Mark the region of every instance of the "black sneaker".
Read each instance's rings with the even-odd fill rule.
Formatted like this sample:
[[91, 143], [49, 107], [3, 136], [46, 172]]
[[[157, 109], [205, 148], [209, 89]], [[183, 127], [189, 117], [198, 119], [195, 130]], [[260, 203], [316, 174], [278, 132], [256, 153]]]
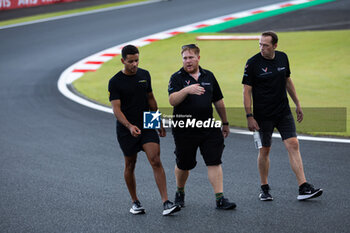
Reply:
[[273, 199], [270, 193], [269, 192], [270, 188], [268, 184], [264, 185], [262, 185], [261, 188], [261, 193], [259, 195], [260, 200], [263, 201], [272, 201]]
[[163, 203], [164, 210], [163, 211], [163, 216], [169, 215], [173, 213], [177, 212], [181, 210], [181, 207], [177, 205], [176, 205], [168, 200]]
[[175, 205], [177, 205], [181, 207], [184, 207], [185, 206], [184, 202], [185, 203], [184, 199], [185, 197], [185, 193], [183, 192], [176, 192], [175, 197]]
[[323, 191], [322, 189], [314, 189], [313, 185], [312, 185], [308, 183], [303, 183], [299, 188], [299, 195], [297, 197], [298, 200], [304, 200], [318, 197], [322, 195]]
[[134, 203], [133, 201], [133, 204], [130, 210], [131, 213], [135, 215], [138, 214], [143, 214], [145, 213], [145, 209], [144, 209], [141, 204], [137, 199]]
[[231, 202], [226, 198], [222, 197], [218, 200], [216, 200], [216, 207], [217, 209], [221, 209], [225, 210], [234, 209], [236, 206], [236, 204], [232, 202]]

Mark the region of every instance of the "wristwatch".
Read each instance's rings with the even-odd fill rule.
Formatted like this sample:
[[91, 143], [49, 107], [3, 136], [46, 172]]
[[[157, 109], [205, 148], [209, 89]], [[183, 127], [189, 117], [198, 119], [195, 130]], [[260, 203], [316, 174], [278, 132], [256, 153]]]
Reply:
[[222, 125], [229, 125], [229, 122], [223, 122]]
[[253, 117], [253, 114], [251, 113], [247, 114], [246, 115], [247, 119], [249, 117]]

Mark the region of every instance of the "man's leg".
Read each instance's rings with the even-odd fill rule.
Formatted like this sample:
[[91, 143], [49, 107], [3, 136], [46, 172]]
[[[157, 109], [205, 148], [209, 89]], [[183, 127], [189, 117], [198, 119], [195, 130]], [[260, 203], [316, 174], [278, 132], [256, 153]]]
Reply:
[[221, 163], [220, 165], [208, 166], [207, 165], [208, 171], [208, 178], [214, 190], [214, 193], [223, 193], [223, 173]]
[[228, 210], [233, 209], [237, 206], [236, 205], [235, 203], [231, 202], [226, 198], [224, 198], [223, 187], [223, 173], [221, 164], [217, 165], [209, 165], [207, 166], [208, 170], [208, 178], [214, 190], [214, 191], [216, 198], [216, 208], [219, 209]]
[[297, 138], [295, 125], [294, 120], [291, 113], [284, 118], [280, 121], [277, 127], [282, 137], [282, 139], [288, 152], [291, 167], [296, 176], [299, 187], [299, 194], [297, 197], [298, 200], [304, 200], [317, 197], [323, 194], [323, 189], [316, 189], [310, 184], [306, 182], [303, 166], [302, 160], [299, 148], [299, 142]]
[[187, 180], [189, 176], [189, 170], [183, 170], [178, 168], [176, 164], [175, 166], [175, 170], [176, 184], [178, 188], [184, 188]]
[[272, 136], [274, 128], [274, 121], [268, 120], [264, 120], [266, 121], [260, 121], [258, 122], [260, 129], [259, 131], [261, 139], [262, 144], [262, 148], [260, 148], [257, 160], [257, 165], [260, 177], [261, 189], [259, 196], [260, 201], [272, 201], [273, 199], [269, 191], [270, 191], [270, 187], [268, 183], [268, 179], [270, 163], [269, 154], [271, 149], [272, 141]]
[[299, 188], [299, 194], [297, 197], [298, 200], [304, 200], [318, 197], [322, 195], [323, 191], [322, 189], [316, 189], [310, 184], [306, 182], [306, 180], [304, 172], [302, 160], [299, 149], [299, 143], [297, 137], [292, 137], [287, 139], [286, 140], [285, 138], [284, 143], [288, 151], [289, 156], [290, 164], [294, 173], [295, 173], [298, 182]]
[[189, 175], [189, 170], [183, 170], [179, 169], [177, 165], [175, 165], [175, 174], [177, 189], [175, 195], [175, 204], [181, 207], [185, 207], [185, 185]]
[[159, 190], [161, 197], [163, 203], [168, 200], [167, 190], [166, 181], [166, 177], [160, 158], [160, 148], [159, 144], [152, 142], [143, 145], [143, 148], [152, 167], [154, 175], [155, 180]]
[[176, 162], [174, 170], [176, 182], [175, 204], [180, 205], [178, 206], [185, 207], [185, 186], [190, 173], [190, 170], [194, 168], [197, 164], [196, 159], [196, 155], [198, 147], [199, 139], [198, 135], [192, 134], [194, 135], [188, 135], [173, 133], [176, 148], [174, 152], [176, 156]]
[[133, 202], [134, 202], [137, 200], [138, 200], [136, 192], [136, 183], [135, 176], [134, 172], [137, 159], [137, 154], [130, 156], [124, 156], [125, 161], [124, 178], [131, 197]]
[[267, 147], [263, 146], [259, 151], [259, 153], [257, 161], [259, 173], [260, 175], [261, 185], [265, 185], [268, 184], [268, 178], [270, 162], [269, 158], [269, 154], [271, 147]]
[[231, 202], [226, 198], [224, 197], [223, 188], [223, 172], [221, 162], [222, 154], [225, 146], [224, 141], [223, 135], [220, 129], [215, 128], [210, 130], [205, 136], [202, 141], [200, 146], [200, 150], [208, 170], [208, 178], [213, 188], [215, 194], [216, 204], [216, 209], [228, 210], [233, 209], [237, 206], [235, 203]]
[[158, 187], [161, 197], [163, 203], [163, 207], [164, 209], [162, 214], [165, 216], [180, 211], [181, 208], [168, 200], [166, 181], [166, 177], [160, 158], [160, 147], [158, 143], [153, 142], [149, 142], [144, 144], [143, 143], [143, 148], [152, 167], [156, 183]]
[[269, 157], [270, 147], [263, 146], [259, 151], [259, 153], [257, 161], [259, 173], [260, 174], [261, 190], [259, 197], [261, 201], [272, 201], [273, 199], [270, 193], [269, 192], [270, 188], [268, 184], [268, 178], [270, 163]]
[[297, 138], [295, 137], [291, 137], [293, 138], [289, 138], [283, 141], [288, 152], [290, 163], [292, 169], [296, 176], [298, 183], [299, 186], [304, 183], [306, 182], [301, 155], [299, 149], [299, 143]]

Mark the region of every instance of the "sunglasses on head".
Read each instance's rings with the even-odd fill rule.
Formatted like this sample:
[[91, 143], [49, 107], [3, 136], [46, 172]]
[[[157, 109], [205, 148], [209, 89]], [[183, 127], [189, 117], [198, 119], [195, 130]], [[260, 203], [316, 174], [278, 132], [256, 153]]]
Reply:
[[187, 44], [189, 45], [184, 45], [183, 44], [182, 49], [189, 48], [199, 48], [195, 45], [197, 44]]

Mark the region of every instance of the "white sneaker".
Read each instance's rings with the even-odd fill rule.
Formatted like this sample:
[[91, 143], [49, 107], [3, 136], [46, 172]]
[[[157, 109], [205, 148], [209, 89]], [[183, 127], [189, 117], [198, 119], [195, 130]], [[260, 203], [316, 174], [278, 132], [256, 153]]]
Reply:
[[134, 203], [133, 201], [133, 204], [130, 210], [131, 213], [135, 215], [138, 214], [143, 214], [145, 213], [145, 209], [144, 209], [141, 204], [137, 199]]
[[164, 210], [163, 211], [163, 216], [169, 215], [173, 213], [177, 212], [181, 210], [181, 207], [177, 205], [176, 205], [168, 200], [163, 203]]

